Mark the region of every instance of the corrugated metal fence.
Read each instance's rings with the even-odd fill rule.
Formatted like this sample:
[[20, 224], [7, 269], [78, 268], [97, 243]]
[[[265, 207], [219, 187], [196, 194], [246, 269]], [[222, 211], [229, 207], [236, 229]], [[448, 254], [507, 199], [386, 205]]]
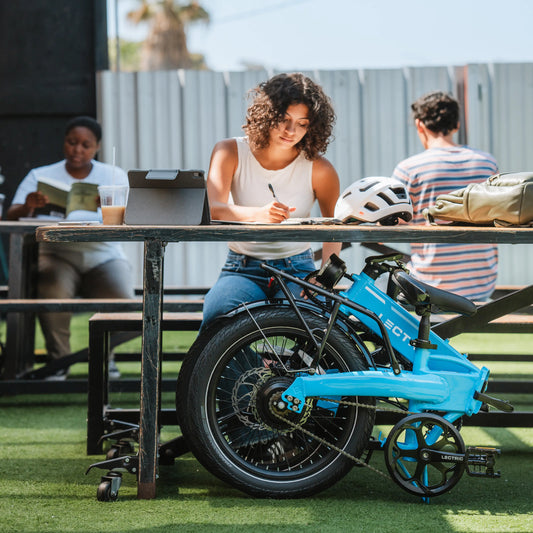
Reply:
[[[494, 153], [502, 172], [533, 170], [533, 114], [533, 64], [476, 64], [457, 67], [430, 67], [376, 70], [316, 71], [305, 73], [321, 84], [332, 100], [337, 114], [335, 138], [326, 155], [337, 169], [341, 180], [341, 190], [358, 178], [373, 175], [389, 176], [398, 161], [422, 150], [410, 117], [410, 102], [430, 90], [441, 90], [453, 93], [463, 104], [464, 115], [458, 141]], [[126, 170], [136, 168], [208, 168], [211, 150], [215, 142], [223, 138], [241, 135], [248, 100], [247, 91], [273, 74], [266, 71], [231, 72], [191, 71], [120, 73], [105, 71], [98, 75], [98, 97], [99, 115], [104, 131], [101, 159], [111, 163], [114, 146], [117, 164]], [[226, 245], [218, 243], [179, 243], [169, 245], [165, 256], [165, 283], [169, 285], [211, 285], [215, 280], [225, 256]], [[525, 265], [533, 263], [533, 247], [504, 245], [500, 249], [500, 284], [528, 283]], [[128, 243], [125, 247], [134, 268], [137, 284], [142, 282], [142, 249], [139, 244]], [[359, 270], [364, 254], [358, 245], [343, 253], [352, 271]]]

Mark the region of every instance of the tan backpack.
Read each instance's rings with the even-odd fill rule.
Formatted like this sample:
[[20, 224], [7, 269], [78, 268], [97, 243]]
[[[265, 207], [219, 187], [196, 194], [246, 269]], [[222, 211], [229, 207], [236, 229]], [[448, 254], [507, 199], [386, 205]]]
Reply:
[[471, 184], [464, 188], [437, 197], [435, 204], [424, 210], [423, 214], [430, 223], [438, 223], [435, 219], [460, 224], [465, 224], [485, 226], [489, 225], [502, 226], [525, 226], [533, 225], [533, 173], [525, 172], [518, 173], [502, 173], [491, 176], [485, 182]]

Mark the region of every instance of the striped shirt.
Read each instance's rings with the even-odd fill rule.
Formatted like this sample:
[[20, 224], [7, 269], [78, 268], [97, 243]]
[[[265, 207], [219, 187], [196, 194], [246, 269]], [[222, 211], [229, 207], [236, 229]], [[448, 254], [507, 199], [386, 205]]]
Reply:
[[[437, 196], [463, 188], [471, 183], [482, 182], [498, 171], [496, 162], [492, 155], [464, 146], [458, 146], [449, 148], [431, 148], [399, 163], [394, 171], [393, 176], [405, 184], [412, 200], [414, 213], [412, 224], [427, 224], [422, 213], [424, 209], [434, 204]], [[497, 246], [482, 244], [456, 244], [412, 243], [411, 248], [411, 261], [408, 266], [413, 276], [429, 284], [474, 300], [484, 300], [491, 296], [495, 286], [497, 273]]]

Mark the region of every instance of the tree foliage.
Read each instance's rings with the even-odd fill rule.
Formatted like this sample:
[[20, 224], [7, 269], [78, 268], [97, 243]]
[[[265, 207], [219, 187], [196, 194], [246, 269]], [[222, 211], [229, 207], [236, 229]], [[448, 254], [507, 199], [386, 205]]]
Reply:
[[140, 70], [170, 70], [180, 68], [188, 69], [193, 68], [206, 68], [202, 57], [199, 61], [198, 54], [192, 54], [188, 51], [186, 30], [188, 26], [200, 22], [209, 23], [209, 14], [198, 2], [194, 1], [187, 4], [174, 0], [139, 0], [140, 4], [138, 8], [128, 13], [128, 17], [135, 25], [146, 21], [149, 25], [149, 32], [147, 38], [142, 44], [140, 50]]

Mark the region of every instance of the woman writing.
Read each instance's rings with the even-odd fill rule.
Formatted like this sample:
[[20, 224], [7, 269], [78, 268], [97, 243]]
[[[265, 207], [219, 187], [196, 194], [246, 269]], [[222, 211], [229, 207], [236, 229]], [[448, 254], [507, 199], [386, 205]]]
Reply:
[[[331, 217], [339, 194], [339, 179], [334, 167], [323, 157], [331, 138], [335, 115], [329, 99], [318, 85], [300, 73], [277, 75], [255, 88], [244, 127], [246, 137], [227, 139], [217, 142], [212, 153], [207, 184], [212, 219], [251, 222], [280, 223], [292, 217], [309, 217], [313, 204], [317, 199], [322, 216]], [[243, 302], [250, 302], [283, 295], [277, 287], [269, 286], [270, 275], [259, 266], [264, 262], [300, 278], [315, 270], [312, 251], [308, 243], [294, 242], [231, 242], [226, 262], [216, 283], [206, 296], [204, 306], [204, 325]], [[323, 262], [332, 254], [340, 252], [340, 243], [323, 243]], [[297, 297], [302, 289], [294, 284], [292, 290]]]

